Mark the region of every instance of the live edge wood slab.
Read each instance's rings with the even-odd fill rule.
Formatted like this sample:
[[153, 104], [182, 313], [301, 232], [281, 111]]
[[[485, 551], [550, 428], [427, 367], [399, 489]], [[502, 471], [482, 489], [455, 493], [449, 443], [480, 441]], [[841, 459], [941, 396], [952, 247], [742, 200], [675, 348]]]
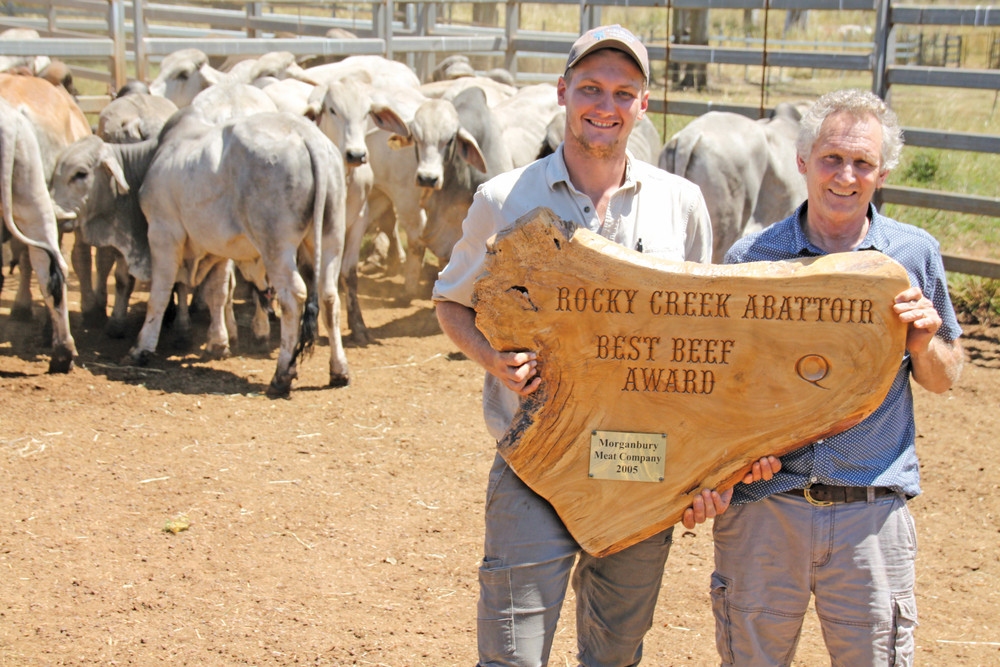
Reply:
[[856, 425], [883, 401], [904, 354], [905, 330], [892, 311], [893, 298], [908, 286], [906, 270], [883, 254], [871, 251], [834, 254], [814, 259], [722, 266], [662, 260], [624, 248], [539, 208], [490, 240], [485, 271], [474, 287], [476, 324], [496, 350], [536, 350], [541, 386], [522, 401], [513, 423], [500, 442], [498, 450], [523, 481], [552, 504], [582, 549], [599, 556], [614, 553], [676, 523], [701, 488], [728, 489], [763, 455], [779, 455]]

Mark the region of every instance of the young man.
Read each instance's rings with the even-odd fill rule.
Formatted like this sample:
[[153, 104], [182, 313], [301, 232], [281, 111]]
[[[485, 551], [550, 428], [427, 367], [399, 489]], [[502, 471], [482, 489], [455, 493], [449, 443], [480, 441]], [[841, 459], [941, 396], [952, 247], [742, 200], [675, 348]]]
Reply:
[[[711, 261], [712, 237], [709, 216], [699, 189], [690, 182], [630, 158], [625, 149], [632, 127], [647, 109], [649, 64], [646, 49], [632, 33], [617, 25], [597, 28], [584, 34], [573, 46], [557, 90], [559, 103], [566, 107], [566, 139], [555, 153], [526, 167], [499, 176], [481, 186], [463, 224], [463, 235], [435, 286], [434, 298], [441, 327], [466, 355], [485, 367], [484, 414], [491, 435], [499, 440], [514, 415], [521, 395], [531, 394], [545, 380], [536, 374], [534, 351], [507, 352], [494, 350], [475, 326], [471, 300], [473, 285], [482, 271], [487, 239], [539, 205], [549, 207], [559, 216], [633, 249], [641, 243], [643, 251], [674, 260]], [[479, 665], [546, 665], [561, 607], [571, 575], [577, 595], [577, 629], [580, 664], [606, 667], [638, 664], [644, 637], [650, 626], [673, 531], [667, 530], [604, 559], [583, 554], [549, 503], [530, 490], [497, 455], [487, 489], [485, 555], [480, 570], [480, 598], [478, 610]], [[683, 519], [690, 526], [725, 510], [730, 496], [705, 490]]]
[[737, 485], [731, 509], [714, 523], [716, 570], [711, 581], [717, 644], [723, 665], [787, 665], [792, 661], [809, 599], [813, 595], [832, 665], [910, 665], [913, 661], [916, 609], [914, 593], [915, 531], [905, 501], [920, 493], [910, 378], [931, 392], [945, 392], [959, 376], [963, 361], [959, 327], [950, 301], [938, 243], [923, 230], [881, 216], [871, 204], [872, 197], [898, 159], [903, 140], [895, 116], [877, 96], [856, 89], [824, 94], [804, 117], [797, 147], [799, 169], [807, 181], [808, 200], [787, 219], [737, 242], [726, 255], [726, 263], [775, 260], [865, 249], [877, 249], [906, 267], [912, 286], [895, 298], [894, 310], [907, 328], [906, 351], [887, 397], [874, 413], [855, 427], [782, 457], [782, 470], [769, 480]]

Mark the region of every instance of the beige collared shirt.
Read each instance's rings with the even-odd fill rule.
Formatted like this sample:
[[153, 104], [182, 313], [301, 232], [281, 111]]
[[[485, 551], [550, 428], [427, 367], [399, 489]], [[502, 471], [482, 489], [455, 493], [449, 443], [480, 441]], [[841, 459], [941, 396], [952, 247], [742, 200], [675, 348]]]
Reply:
[[[710, 218], [700, 189], [693, 183], [630, 157], [627, 162], [625, 183], [612, 195], [604, 220], [599, 220], [591, 199], [576, 189], [570, 181], [561, 146], [554, 153], [526, 166], [497, 176], [480, 187], [463, 223], [463, 236], [454, 248], [449, 262], [439, 275], [434, 287], [433, 299], [457, 302], [471, 308], [473, 286], [483, 270], [487, 240], [496, 233], [512, 226], [519, 217], [539, 206], [545, 206], [561, 218], [577, 224], [627, 247], [675, 261], [711, 262], [713, 244]], [[496, 440], [502, 436], [518, 407], [519, 397], [487, 372], [483, 392], [484, 414], [489, 432]]]

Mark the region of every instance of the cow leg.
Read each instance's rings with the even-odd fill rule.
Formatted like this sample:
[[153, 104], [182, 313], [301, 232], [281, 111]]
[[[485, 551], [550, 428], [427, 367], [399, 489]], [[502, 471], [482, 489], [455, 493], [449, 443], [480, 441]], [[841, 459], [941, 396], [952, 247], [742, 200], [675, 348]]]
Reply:
[[11, 252], [16, 261], [19, 272], [19, 280], [17, 289], [10, 313], [10, 317], [14, 320], [27, 322], [32, 320], [32, 296], [31, 292], [32, 260], [28, 251], [28, 247], [12, 239], [11, 244]]
[[368, 193], [363, 184], [356, 184], [352, 178], [348, 183], [345, 218], [348, 226], [346, 233], [343, 258], [340, 267], [340, 283], [346, 296], [347, 304], [347, 319], [352, 341], [359, 346], [367, 346], [373, 339], [363, 319], [357, 292], [358, 278], [358, 266], [361, 244], [368, 225]]
[[239, 264], [240, 273], [250, 284], [254, 302], [254, 313], [251, 325], [252, 341], [251, 345], [253, 349], [263, 351], [269, 349], [270, 337], [270, 316], [273, 312], [271, 307], [272, 291], [268, 286], [266, 273], [260, 260], [252, 262], [243, 262]]
[[[308, 293], [306, 285], [296, 266], [296, 253], [293, 251], [280, 258], [280, 264], [267, 266], [267, 273], [275, 290], [276, 298], [281, 307], [280, 324], [280, 333], [281, 341], [276, 370], [268, 388], [268, 395], [276, 397], [287, 396], [291, 388], [292, 381], [298, 376], [297, 369], [298, 356], [296, 348], [300, 345], [300, 326], [303, 315], [303, 309]], [[308, 344], [307, 340], [302, 342], [303, 345]]]
[[81, 300], [81, 311], [83, 315], [84, 323], [88, 326], [99, 326], [104, 324], [107, 318], [106, 311], [106, 287], [102, 292], [105, 300], [101, 301], [98, 292], [94, 289], [91, 246], [83, 241], [78, 234], [74, 234], [74, 242], [71, 252], [72, 265], [80, 286]]
[[[340, 304], [337, 286], [337, 277], [340, 272], [340, 244], [332, 234], [323, 239], [323, 249], [321, 257], [320, 278], [320, 303], [322, 319], [328, 334], [330, 349], [329, 371], [330, 375], [330, 386], [337, 387], [348, 386], [350, 379], [349, 368], [343, 346], [340, 328]], [[357, 273], [353, 271], [355, 294]], [[360, 309], [357, 314], [360, 318]]]
[[61, 263], [61, 256], [55, 261], [60, 261], [59, 271], [62, 277], [57, 283], [50, 280], [50, 256], [42, 250], [33, 247], [28, 250], [30, 262], [37, 277], [52, 324], [52, 341], [53, 349], [49, 367], [49, 373], [67, 373], [73, 366], [74, 359], [78, 356], [74, 340], [69, 330], [68, 299], [66, 284], [67, 267]]
[[176, 303], [175, 314], [171, 324], [174, 334], [174, 348], [182, 350], [189, 349], [192, 343], [192, 321], [190, 303], [194, 299], [193, 295], [194, 289], [185, 282], [179, 281], [174, 284], [173, 292], [176, 296]]
[[[106, 263], [110, 260], [114, 265], [115, 294], [114, 303], [111, 316], [105, 327], [105, 334], [112, 338], [120, 339], [125, 337], [127, 326], [127, 317], [129, 300], [135, 284], [135, 278], [130, 275], [127, 262], [124, 256], [108, 246], [107, 248], [99, 248], [97, 253], [98, 275], [107, 275], [103, 273], [107, 268]], [[106, 277], [102, 281], [106, 283]], [[103, 282], [99, 279], [99, 285]]]
[[[167, 222], [149, 220], [149, 237], [150, 247], [158, 249], [152, 255], [152, 276], [145, 320], [136, 343], [129, 352], [126, 358], [126, 363], [147, 364], [151, 356], [155, 353], [159, 338], [165, 311], [171, 299], [181, 263], [183, 238], [175, 239], [170, 237], [169, 230], [172, 225]], [[178, 288], [178, 307], [174, 325], [178, 332], [178, 337], [190, 336], [190, 318], [187, 308], [187, 288]]]
[[406, 258], [403, 266], [404, 284], [404, 293], [396, 299], [400, 304], [407, 305], [418, 295], [425, 248], [421, 240], [426, 221], [426, 212], [419, 207], [415, 210], [409, 210], [400, 216], [400, 224], [407, 237], [407, 247]]
[[200, 291], [204, 297], [210, 317], [210, 321], [207, 334], [206, 353], [213, 358], [225, 358], [230, 356], [229, 318], [232, 318], [232, 329], [235, 330], [235, 319], [232, 315], [232, 290], [235, 280], [233, 274], [233, 262], [229, 260], [217, 261], [208, 272], [204, 280], [200, 285]]

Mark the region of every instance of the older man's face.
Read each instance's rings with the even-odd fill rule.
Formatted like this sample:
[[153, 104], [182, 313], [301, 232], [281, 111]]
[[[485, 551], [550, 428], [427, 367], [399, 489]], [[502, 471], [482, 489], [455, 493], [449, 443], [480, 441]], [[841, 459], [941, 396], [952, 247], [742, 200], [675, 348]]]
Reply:
[[807, 160], [798, 159], [799, 171], [806, 176], [808, 195], [808, 213], [810, 225], [819, 225], [826, 229], [849, 229], [856, 224], [859, 230], [867, 216], [869, 204], [876, 189], [884, 182], [887, 172], [881, 171], [882, 132], [878, 120], [872, 116], [857, 118], [847, 112], [839, 112], [828, 117], [824, 122]]

